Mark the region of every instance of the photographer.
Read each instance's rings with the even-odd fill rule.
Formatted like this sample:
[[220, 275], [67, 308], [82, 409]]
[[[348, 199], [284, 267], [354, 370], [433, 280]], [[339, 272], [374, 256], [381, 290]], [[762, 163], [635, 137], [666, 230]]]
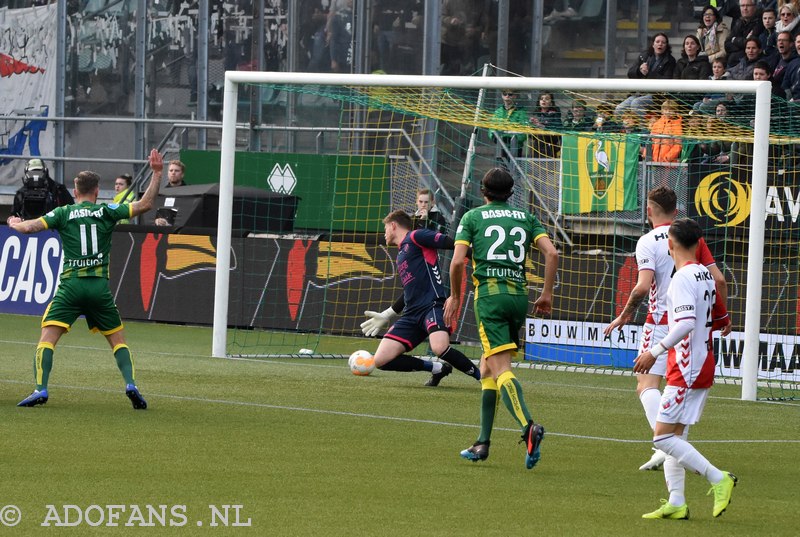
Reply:
[[73, 204], [75, 200], [64, 185], [57, 182], [50, 178], [48, 169], [41, 159], [35, 158], [28, 161], [24, 171], [23, 182], [23, 187], [16, 192], [13, 202], [12, 215], [27, 220], [38, 218], [59, 206]]

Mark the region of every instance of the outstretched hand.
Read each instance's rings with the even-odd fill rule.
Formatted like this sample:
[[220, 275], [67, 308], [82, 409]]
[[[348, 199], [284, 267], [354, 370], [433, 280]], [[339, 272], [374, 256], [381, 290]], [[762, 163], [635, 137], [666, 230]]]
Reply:
[[149, 157], [149, 164], [151, 169], [155, 172], [159, 172], [163, 170], [163, 157], [155, 148], [151, 150]]

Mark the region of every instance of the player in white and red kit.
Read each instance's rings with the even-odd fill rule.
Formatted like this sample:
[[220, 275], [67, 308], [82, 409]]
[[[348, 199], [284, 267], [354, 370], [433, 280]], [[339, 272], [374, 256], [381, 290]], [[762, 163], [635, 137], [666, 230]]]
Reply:
[[[668, 248], [668, 229], [677, 213], [677, 196], [672, 188], [661, 186], [648, 192], [647, 215], [653, 229], [638, 240], [636, 248], [636, 258], [638, 269], [637, 281], [622, 312], [604, 329], [607, 336], [615, 329], [629, 323], [642, 300], [648, 297], [648, 314], [640, 333], [639, 354], [651, 349], [652, 345], [666, 335], [668, 327], [666, 301], [667, 291], [676, 268]], [[646, 374], [637, 375], [637, 392], [651, 429], [654, 429], [661, 398], [660, 383], [666, 372], [666, 357], [661, 357]], [[713, 314], [716, 329], [721, 329], [723, 335], [727, 335], [731, 329], [730, 318], [726, 310], [727, 286], [724, 276], [716, 266], [715, 261], [705, 241], [701, 237], [696, 251], [697, 261], [708, 268], [716, 283], [717, 300]], [[666, 457], [664, 453], [656, 450], [651, 459], [641, 466], [639, 470], [654, 470], [660, 468]]]
[[684, 492], [686, 469], [704, 476], [711, 483], [714, 494], [713, 516], [718, 517], [727, 508], [737, 479], [734, 475], [717, 469], [693, 446], [687, 441], [687, 427], [699, 421], [714, 378], [715, 365], [712, 341], [712, 313], [717, 293], [714, 279], [709, 270], [697, 261], [697, 251], [702, 232], [698, 224], [690, 219], [678, 219], [670, 225], [668, 235], [669, 252], [674, 260], [676, 271], [672, 278], [667, 294], [668, 334], [650, 349], [640, 354], [635, 361], [634, 372], [641, 374], [649, 373], [660, 356], [667, 355], [666, 386], [660, 402], [653, 439], [654, 446], [667, 454], [664, 464], [664, 473], [670, 497], [658, 510], [642, 515], [650, 519], [689, 519], [689, 511]]

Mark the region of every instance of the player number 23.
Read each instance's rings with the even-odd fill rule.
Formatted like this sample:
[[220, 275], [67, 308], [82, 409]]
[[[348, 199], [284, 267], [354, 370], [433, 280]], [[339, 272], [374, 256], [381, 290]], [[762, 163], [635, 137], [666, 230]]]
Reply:
[[512, 239], [516, 238], [513, 243], [512, 247], [505, 253], [498, 253], [498, 250], [505, 246], [506, 238], [506, 230], [502, 227], [497, 225], [493, 225], [486, 228], [485, 235], [488, 239], [497, 236], [488, 251], [487, 256], [487, 260], [498, 260], [498, 261], [510, 259], [512, 262], [519, 263], [523, 261], [525, 256], [525, 246], [527, 235], [525, 230], [520, 227], [514, 227], [509, 230], [508, 234]]

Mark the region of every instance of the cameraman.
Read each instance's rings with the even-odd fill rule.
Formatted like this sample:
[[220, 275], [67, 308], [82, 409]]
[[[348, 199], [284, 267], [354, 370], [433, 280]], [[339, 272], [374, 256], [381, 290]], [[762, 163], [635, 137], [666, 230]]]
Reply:
[[48, 169], [41, 159], [35, 158], [28, 161], [24, 171], [23, 182], [23, 187], [16, 192], [13, 202], [12, 215], [27, 220], [38, 218], [59, 206], [74, 204], [74, 199], [66, 187], [50, 178]]

